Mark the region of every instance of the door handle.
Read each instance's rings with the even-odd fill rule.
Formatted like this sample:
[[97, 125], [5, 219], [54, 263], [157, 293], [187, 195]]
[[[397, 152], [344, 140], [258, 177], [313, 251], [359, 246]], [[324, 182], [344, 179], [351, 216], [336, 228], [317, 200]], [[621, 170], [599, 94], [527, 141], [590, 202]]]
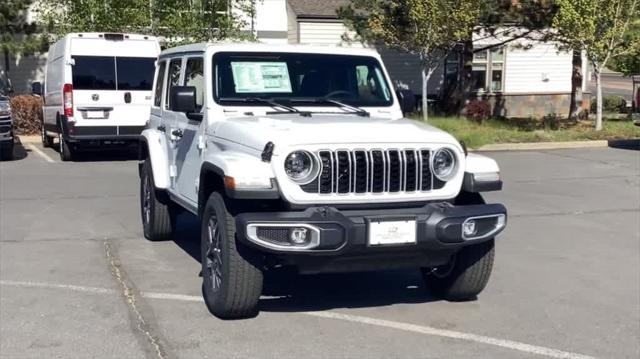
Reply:
[[179, 129], [174, 129], [171, 133], [174, 137], [178, 138], [178, 139], [183, 137], [183, 131]]
[[160, 125], [156, 127], [158, 128], [157, 129], [162, 132], [166, 132], [166, 127], [164, 125]]

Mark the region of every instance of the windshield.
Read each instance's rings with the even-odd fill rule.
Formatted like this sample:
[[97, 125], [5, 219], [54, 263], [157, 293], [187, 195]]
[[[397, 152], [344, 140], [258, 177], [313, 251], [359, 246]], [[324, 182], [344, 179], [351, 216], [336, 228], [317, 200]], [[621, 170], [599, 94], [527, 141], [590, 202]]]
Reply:
[[365, 56], [284, 53], [227, 53], [214, 54], [215, 101], [219, 104], [265, 106], [262, 102], [245, 100], [250, 99], [272, 99], [279, 102], [292, 102], [296, 105], [315, 106], [327, 106], [327, 103], [317, 99], [330, 99], [354, 106], [388, 107], [392, 105], [392, 96], [380, 64], [374, 57]]
[[72, 78], [74, 89], [83, 90], [124, 90], [128, 91], [141, 90], [147, 91], [151, 90], [153, 78], [153, 74], [155, 70], [155, 58], [125, 57], [81, 56], [73, 56], [75, 62], [72, 72]]

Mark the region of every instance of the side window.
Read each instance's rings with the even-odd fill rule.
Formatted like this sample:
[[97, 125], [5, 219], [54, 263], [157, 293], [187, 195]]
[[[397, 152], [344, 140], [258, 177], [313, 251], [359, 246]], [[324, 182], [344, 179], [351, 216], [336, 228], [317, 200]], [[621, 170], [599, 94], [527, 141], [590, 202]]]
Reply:
[[171, 88], [175, 86], [179, 86], [179, 81], [182, 62], [182, 58], [178, 58], [170, 61], [169, 65], [168, 70], [167, 82], [165, 92], [166, 96], [165, 97], [165, 109], [169, 109], [169, 99], [171, 95]]
[[161, 61], [163, 62], [159, 63], [158, 70], [156, 76], [154, 92], [154, 107], [160, 107], [162, 99], [162, 87], [165, 71], [166, 65], [166, 61]]
[[197, 109], [199, 112], [202, 108], [204, 103], [204, 87], [203, 64], [203, 59], [200, 57], [193, 57], [187, 59], [185, 70], [184, 86], [192, 86], [196, 88], [196, 101]]

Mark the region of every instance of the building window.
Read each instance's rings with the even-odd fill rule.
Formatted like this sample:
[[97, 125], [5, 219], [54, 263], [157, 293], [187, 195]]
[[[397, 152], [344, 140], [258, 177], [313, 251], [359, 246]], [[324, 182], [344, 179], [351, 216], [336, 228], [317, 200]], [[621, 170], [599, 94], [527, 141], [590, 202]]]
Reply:
[[486, 50], [474, 53], [472, 69], [472, 87], [474, 91], [481, 92], [503, 92], [504, 68], [504, 64], [505, 54], [504, 47], [500, 47], [489, 50]]

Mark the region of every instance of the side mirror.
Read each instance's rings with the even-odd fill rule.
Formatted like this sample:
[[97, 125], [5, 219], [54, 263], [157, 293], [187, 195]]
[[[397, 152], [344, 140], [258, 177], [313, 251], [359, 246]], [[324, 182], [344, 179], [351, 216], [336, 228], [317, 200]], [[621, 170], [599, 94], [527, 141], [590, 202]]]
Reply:
[[397, 90], [396, 93], [403, 114], [407, 114], [411, 113], [415, 111], [416, 101], [414, 93], [410, 90]]
[[33, 82], [31, 85], [31, 92], [33, 95], [42, 96], [42, 84], [39, 82]]
[[176, 86], [171, 87], [170, 108], [173, 112], [192, 113], [196, 112], [196, 88], [192, 86]]

